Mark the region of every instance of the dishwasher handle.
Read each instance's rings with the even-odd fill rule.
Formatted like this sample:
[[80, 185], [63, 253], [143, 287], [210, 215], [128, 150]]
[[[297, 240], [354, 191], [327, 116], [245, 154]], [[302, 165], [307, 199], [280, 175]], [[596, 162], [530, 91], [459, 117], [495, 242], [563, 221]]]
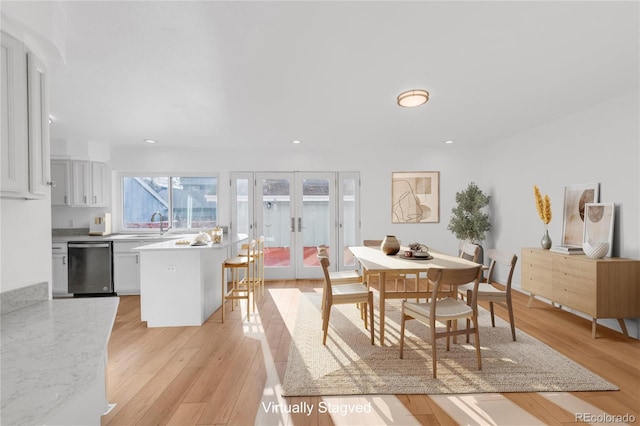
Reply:
[[111, 244], [107, 243], [69, 243], [67, 248], [81, 248], [85, 249], [92, 248], [109, 248]]

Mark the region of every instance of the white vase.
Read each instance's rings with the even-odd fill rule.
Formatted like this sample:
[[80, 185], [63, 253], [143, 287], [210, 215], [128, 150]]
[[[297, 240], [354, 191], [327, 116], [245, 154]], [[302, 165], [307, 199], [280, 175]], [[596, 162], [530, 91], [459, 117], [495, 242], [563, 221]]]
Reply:
[[604, 257], [608, 253], [609, 249], [609, 242], [598, 242], [588, 241], [583, 243], [583, 251], [588, 257], [593, 258], [599, 259]]

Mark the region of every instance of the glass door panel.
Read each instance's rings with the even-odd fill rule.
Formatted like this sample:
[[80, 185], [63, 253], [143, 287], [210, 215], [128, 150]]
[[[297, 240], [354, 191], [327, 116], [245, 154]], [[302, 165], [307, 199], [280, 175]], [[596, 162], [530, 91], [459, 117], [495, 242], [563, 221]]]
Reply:
[[[334, 248], [335, 240], [335, 173], [296, 173], [296, 187], [298, 195], [296, 199], [296, 224], [297, 270], [296, 277], [301, 278], [321, 278], [322, 276], [316, 249], [318, 245], [326, 245]], [[331, 263], [335, 264], [335, 260], [331, 259]]]
[[295, 264], [293, 260], [293, 253], [291, 249], [294, 242], [295, 232], [295, 225], [294, 205], [291, 201], [291, 192], [293, 188], [293, 173], [256, 173], [256, 213], [257, 225], [256, 232], [257, 236], [265, 235], [264, 259], [265, 273], [266, 278], [295, 278]]
[[356, 261], [348, 247], [358, 245], [360, 232], [359, 191], [359, 173], [353, 173], [341, 172], [338, 177], [339, 183], [339, 192], [338, 196], [340, 201], [338, 204], [339, 212], [339, 224], [338, 247], [342, 247], [338, 254], [338, 264], [342, 266], [338, 269], [349, 269], [356, 266]]
[[231, 172], [231, 219], [229, 232], [233, 234], [245, 234], [252, 238], [257, 238], [253, 233], [254, 226], [253, 211], [253, 182], [254, 180], [252, 172]]

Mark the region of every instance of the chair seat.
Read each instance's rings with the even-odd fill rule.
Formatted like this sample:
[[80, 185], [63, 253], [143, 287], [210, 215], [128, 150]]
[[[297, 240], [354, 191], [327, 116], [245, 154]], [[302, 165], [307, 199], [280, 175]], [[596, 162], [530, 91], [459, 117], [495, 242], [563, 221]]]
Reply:
[[[438, 320], [445, 321], [469, 317], [473, 312], [472, 308], [459, 300], [448, 297], [436, 301], [437, 305], [435, 319]], [[421, 317], [430, 317], [431, 307], [429, 303], [415, 303], [406, 301], [408, 302], [404, 302], [404, 309], [406, 314], [414, 317], [414, 315]]]
[[[495, 296], [506, 295], [505, 291], [498, 289], [492, 285], [485, 283], [480, 283], [478, 290], [478, 296]], [[464, 285], [458, 286], [458, 290], [465, 293], [473, 290], [473, 283], [469, 283]]]
[[225, 260], [224, 263], [226, 265], [243, 265], [248, 263], [249, 259], [246, 257], [237, 256], [237, 257], [230, 258]]
[[332, 294], [335, 299], [340, 299], [341, 297], [356, 296], [367, 295], [369, 291], [364, 285], [360, 284], [345, 284], [332, 287]]
[[329, 271], [330, 278], [334, 284], [338, 284], [341, 282], [358, 282], [362, 281], [362, 276], [355, 269], [350, 271]]

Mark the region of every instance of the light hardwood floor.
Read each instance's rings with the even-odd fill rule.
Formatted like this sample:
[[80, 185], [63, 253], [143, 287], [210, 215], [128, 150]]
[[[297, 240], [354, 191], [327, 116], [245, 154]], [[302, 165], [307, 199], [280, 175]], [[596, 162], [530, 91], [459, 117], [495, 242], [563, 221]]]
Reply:
[[[240, 425], [263, 424], [323, 425], [340, 424], [411, 424], [444, 425], [465, 423], [474, 424], [541, 424], [558, 425], [577, 424], [576, 413], [627, 415], [640, 422], [640, 342], [603, 327], [598, 327], [598, 339], [591, 339], [591, 322], [536, 300], [532, 308], [526, 308], [527, 297], [516, 292], [514, 301], [516, 324], [519, 329], [535, 337], [618, 386], [620, 391], [547, 394], [521, 393], [445, 396], [412, 395], [327, 398], [280, 398], [279, 386], [283, 377], [300, 293], [321, 291], [321, 281], [269, 281], [266, 294], [251, 322], [243, 321], [239, 310], [229, 311], [224, 324], [220, 324], [220, 310], [200, 327], [148, 328], [140, 321], [139, 296], [122, 296], [109, 346], [107, 397], [117, 406], [101, 420], [103, 425]], [[320, 401], [348, 404], [373, 404], [376, 412], [369, 417], [313, 412], [309, 415], [272, 412], [268, 402], [294, 404], [313, 404], [317, 408]], [[495, 313], [505, 319], [506, 312], [497, 306]]]

